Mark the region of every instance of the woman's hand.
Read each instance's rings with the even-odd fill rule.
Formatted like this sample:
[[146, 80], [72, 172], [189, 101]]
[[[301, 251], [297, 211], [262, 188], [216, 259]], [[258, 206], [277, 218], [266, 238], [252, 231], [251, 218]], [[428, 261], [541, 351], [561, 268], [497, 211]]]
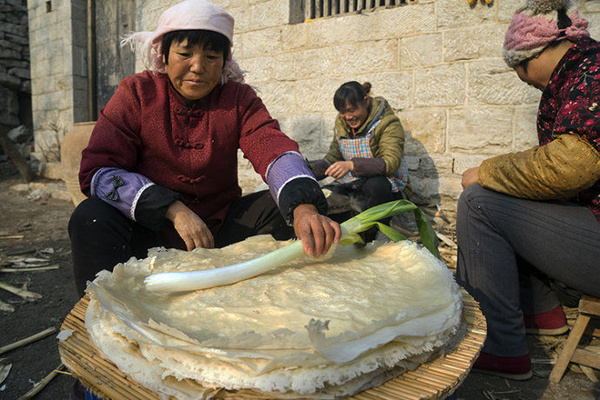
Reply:
[[214, 248], [214, 239], [212, 233], [202, 219], [184, 204], [180, 201], [175, 201], [168, 209], [166, 213], [166, 218], [173, 222], [174, 227], [185, 243], [188, 251], [190, 251], [198, 247], [205, 248]]
[[462, 184], [463, 189], [465, 189], [472, 184], [477, 182], [478, 180], [478, 171], [479, 167], [475, 167], [467, 170], [463, 173], [462, 180], [461, 184]]
[[354, 165], [352, 161], [338, 161], [329, 166], [325, 172], [325, 174], [334, 178], [335, 179], [339, 179], [343, 177], [347, 173], [353, 171]]
[[302, 240], [304, 250], [306, 254], [316, 258], [327, 253], [333, 243], [339, 243], [341, 236], [341, 230], [340, 225], [327, 217], [319, 214], [315, 206], [310, 204], [301, 204], [294, 209], [294, 228], [297, 238]]

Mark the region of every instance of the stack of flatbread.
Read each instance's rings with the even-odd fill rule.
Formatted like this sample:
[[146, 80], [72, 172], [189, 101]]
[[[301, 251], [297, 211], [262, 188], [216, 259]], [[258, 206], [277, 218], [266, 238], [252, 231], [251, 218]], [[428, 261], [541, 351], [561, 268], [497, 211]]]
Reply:
[[372, 244], [362, 248], [338, 246], [322, 259], [302, 258], [285, 264], [263, 275], [231, 285], [173, 295], [161, 296], [144, 290], [144, 278], [153, 273], [217, 268], [256, 258], [289, 243], [275, 241], [269, 236], [258, 236], [222, 249], [199, 249], [189, 252], [161, 248], [151, 249], [147, 258], [142, 260], [132, 259], [115, 267], [113, 272], [103, 271], [88, 286], [90, 301], [85, 320], [88, 333], [95, 346], [122, 371], [163, 398], [193, 399], [219, 397], [225, 389], [241, 396], [269, 398], [336, 398], [350, 395], [381, 383], [419, 365], [457, 340], [461, 318], [462, 298], [450, 270], [426, 250], [410, 242]]

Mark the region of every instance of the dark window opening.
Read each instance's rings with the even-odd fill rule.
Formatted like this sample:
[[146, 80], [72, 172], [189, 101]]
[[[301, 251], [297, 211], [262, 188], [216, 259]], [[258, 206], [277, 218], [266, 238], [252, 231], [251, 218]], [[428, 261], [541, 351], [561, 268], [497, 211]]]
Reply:
[[300, 23], [309, 20], [352, 14], [371, 11], [381, 8], [390, 8], [414, 3], [418, 0], [290, 0], [290, 23]]

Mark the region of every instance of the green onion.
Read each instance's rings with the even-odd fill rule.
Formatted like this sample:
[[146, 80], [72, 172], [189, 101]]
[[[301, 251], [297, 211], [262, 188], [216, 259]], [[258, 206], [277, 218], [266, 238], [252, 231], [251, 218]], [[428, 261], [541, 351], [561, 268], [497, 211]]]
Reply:
[[[231, 284], [260, 275], [284, 263], [304, 255], [302, 242], [299, 240], [255, 259], [229, 266], [209, 270], [182, 272], [168, 272], [149, 275], [144, 281], [146, 289], [151, 292], [168, 293], [189, 291]], [[359, 234], [375, 226], [391, 240], [395, 242], [407, 239], [404, 235], [392, 228], [378, 221], [382, 219], [391, 217], [400, 213], [410, 211], [414, 213], [423, 246], [438, 258], [440, 257], [437, 246], [437, 238], [431, 225], [421, 210], [414, 204], [406, 200], [398, 200], [373, 207], [342, 223], [342, 235], [339, 243], [344, 246], [354, 243], [365, 244]]]

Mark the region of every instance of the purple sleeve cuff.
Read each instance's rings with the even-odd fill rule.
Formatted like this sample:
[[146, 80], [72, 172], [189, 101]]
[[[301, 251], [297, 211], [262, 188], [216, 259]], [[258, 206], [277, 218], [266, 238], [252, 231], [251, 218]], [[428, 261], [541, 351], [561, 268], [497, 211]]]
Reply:
[[284, 186], [293, 180], [299, 178], [310, 178], [316, 181], [315, 177], [313, 173], [302, 155], [296, 152], [286, 152], [280, 156], [270, 164], [267, 170], [267, 182], [272, 196], [279, 206], [279, 196]]
[[135, 221], [135, 212], [137, 203], [144, 190], [155, 184], [144, 176], [121, 169], [108, 167], [99, 169], [94, 175], [91, 184], [91, 193], [92, 197], [102, 200], [116, 208], [129, 218]]

